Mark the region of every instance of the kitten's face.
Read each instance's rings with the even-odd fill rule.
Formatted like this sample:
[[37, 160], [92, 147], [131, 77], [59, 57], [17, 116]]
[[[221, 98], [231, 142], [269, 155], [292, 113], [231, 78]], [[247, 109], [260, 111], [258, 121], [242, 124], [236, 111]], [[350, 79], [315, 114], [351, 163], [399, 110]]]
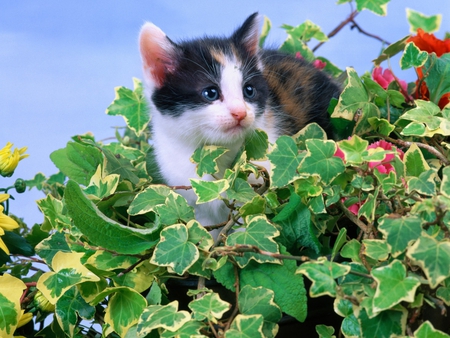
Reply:
[[199, 144], [230, 144], [241, 141], [247, 134], [255, 129], [255, 124], [264, 111], [268, 93], [267, 85], [263, 77], [258, 56], [258, 36], [257, 23], [253, 15], [230, 39], [199, 39], [177, 45], [170, 41], [159, 28], [151, 24], [146, 24], [141, 31], [140, 47], [144, 65], [144, 76], [149, 96], [167, 126], [174, 128], [174, 133], [181, 134], [188, 140], [193, 140]]

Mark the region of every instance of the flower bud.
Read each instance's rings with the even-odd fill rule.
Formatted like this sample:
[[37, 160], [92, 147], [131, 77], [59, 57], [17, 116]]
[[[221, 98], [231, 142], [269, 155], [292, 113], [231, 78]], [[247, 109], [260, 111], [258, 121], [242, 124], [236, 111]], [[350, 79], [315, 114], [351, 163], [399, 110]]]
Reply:
[[27, 186], [25, 180], [24, 180], [20, 178], [15, 181], [14, 186], [17, 193], [21, 193], [25, 192]]

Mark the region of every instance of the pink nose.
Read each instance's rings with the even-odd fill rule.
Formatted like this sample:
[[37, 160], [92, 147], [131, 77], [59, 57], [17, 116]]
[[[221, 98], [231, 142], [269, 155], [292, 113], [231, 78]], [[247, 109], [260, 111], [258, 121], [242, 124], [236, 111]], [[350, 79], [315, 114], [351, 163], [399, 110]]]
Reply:
[[232, 117], [238, 121], [242, 121], [246, 116], [247, 114], [245, 109], [235, 109], [231, 111], [231, 115], [234, 116]]

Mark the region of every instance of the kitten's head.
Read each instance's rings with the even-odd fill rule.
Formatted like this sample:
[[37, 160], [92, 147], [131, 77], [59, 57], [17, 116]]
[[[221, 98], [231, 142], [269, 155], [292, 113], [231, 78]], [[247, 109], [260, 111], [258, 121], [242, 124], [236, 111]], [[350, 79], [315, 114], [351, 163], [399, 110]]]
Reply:
[[143, 62], [144, 76], [148, 96], [164, 122], [173, 126], [188, 139], [193, 140], [198, 143], [221, 144], [225, 145], [242, 141], [246, 134], [254, 130], [255, 124], [264, 111], [268, 93], [267, 85], [262, 75], [262, 67], [259, 58], [259, 23], [257, 12], [248, 18], [229, 38], [202, 38], [176, 44], [169, 39], [160, 28], [148, 22], [142, 28], [140, 36], [140, 49]]

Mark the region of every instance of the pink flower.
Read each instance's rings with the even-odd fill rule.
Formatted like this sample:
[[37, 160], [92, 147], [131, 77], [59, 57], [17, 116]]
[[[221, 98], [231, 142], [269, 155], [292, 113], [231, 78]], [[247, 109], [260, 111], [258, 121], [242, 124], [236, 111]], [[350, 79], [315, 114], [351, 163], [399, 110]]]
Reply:
[[[380, 173], [384, 174], [388, 174], [389, 172], [394, 171], [394, 169], [391, 163], [394, 159], [395, 155], [393, 154], [386, 154], [382, 161], [373, 161], [368, 164], [370, 169], [377, 169]], [[392, 150], [393, 144], [384, 140], [380, 140], [369, 145], [366, 149], [376, 149], [380, 148], [380, 150]], [[396, 150], [400, 158], [402, 160], [404, 155], [403, 151], [397, 148]]]
[[[394, 81], [395, 81], [395, 78], [393, 74], [390, 69], [385, 69], [384, 72], [382, 67], [377, 67], [373, 69], [372, 76], [373, 80], [379, 84], [383, 89], [387, 89], [389, 84]], [[401, 87], [406, 94], [407, 91], [407, 84], [404, 80], [399, 80], [399, 83]]]
[[295, 57], [295, 58], [299, 59], [303, 59], [303, 57], [300, 52], [296, 52]]
[[340, 147], [336, 145], [336, 153], [335, 151], [334, 156], [341, 158], [345, 163], [345, 155], [343, 151], [339, 148]]
[[312, 63], [314, 67], [320, 70], [326, 67], [327, 63], [320, 60], [321, 59], [317, 59], [312, 62]]

